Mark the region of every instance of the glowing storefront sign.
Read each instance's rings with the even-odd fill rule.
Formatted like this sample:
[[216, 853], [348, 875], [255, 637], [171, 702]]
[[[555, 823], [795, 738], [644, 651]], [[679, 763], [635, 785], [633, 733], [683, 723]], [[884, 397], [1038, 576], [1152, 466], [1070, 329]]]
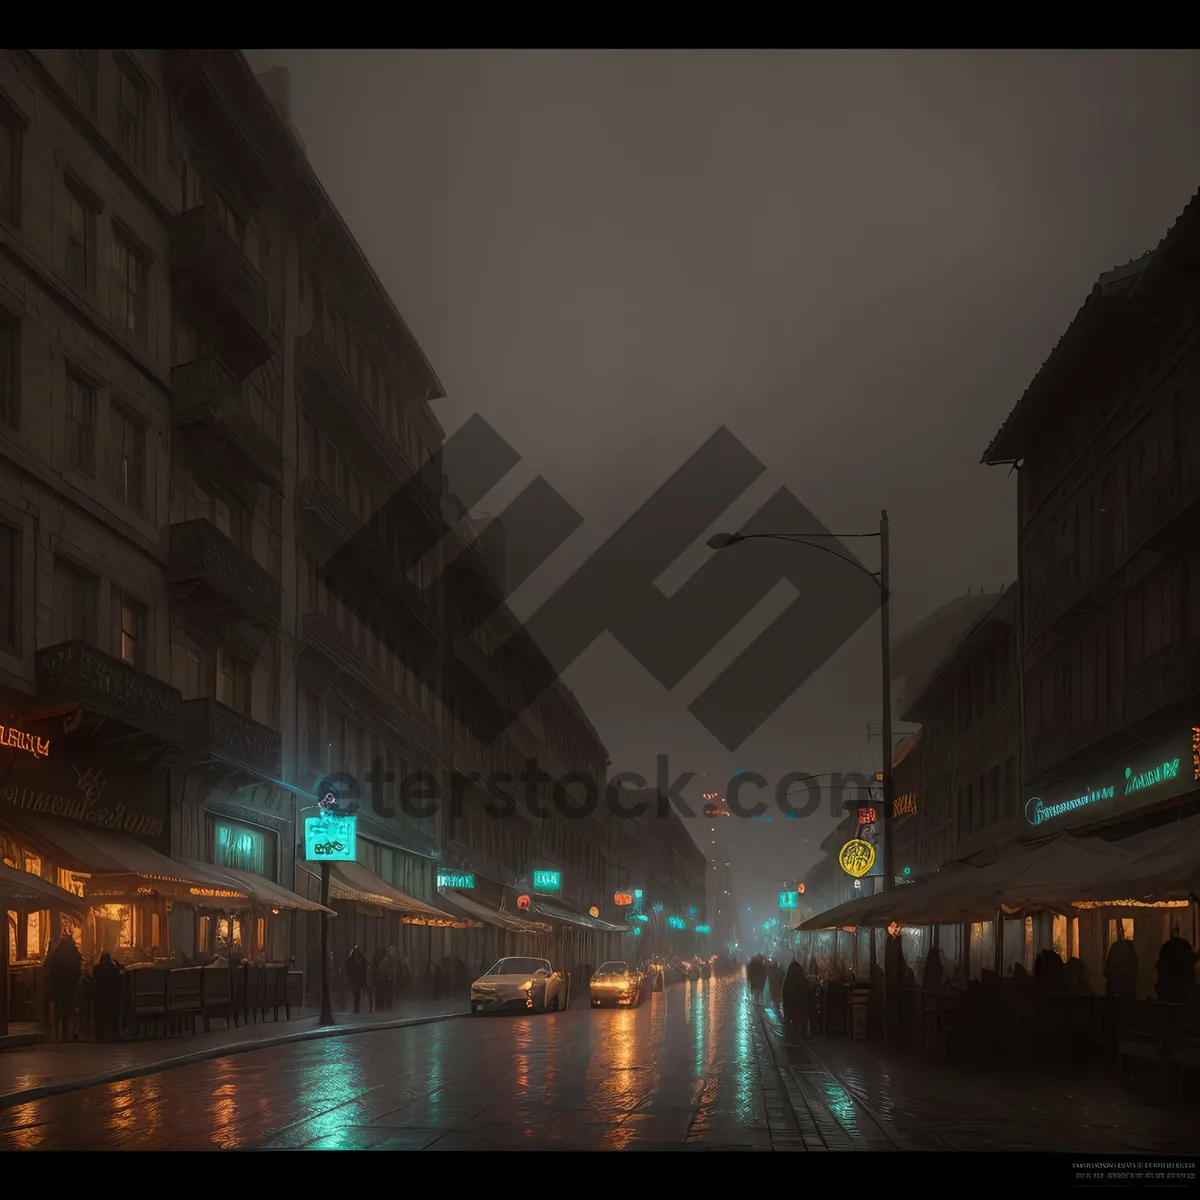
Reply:
[[633, 936], [641, 936], [642, 931], [640, 926], [635, 926], [632, 930]]
[[699, 934], [710, 934], [710, 927], [707, 925], [697, 925], [695, 928], [695, 932]]
[[[1179, 736], [1145, 752], [1142, 761], [1113, 766], [1108, 776], [1056, 795], [1032, 796], [1026, 801], [1024, 812], [1029, 824], [1035, 826], [1124, 797], [1136, 797], [1132, 805], [1143, 799], [1148, 803], [1181, 795], [1192, 790], [1200, 779], [1200, 728], [1191, 728], [1186, 746]], [[1191, 749], [1191, 770], [1187, 769], [1188, 758], [1186, 752], [1189, 745]]]
[[0, 725], [0, 746], [23, 751], [36, 758], [45, 758], [50, 756], [50, 741], [11, 726]]
[[531, 897], [527, 894], [521, 894], [516, 898], [517, 909], [527, 911], [530, 909], [531, 901]]
[[668, 916], [667, 923], [670, 928], [678, 930], [682, 930], [686, 927], [683, 918], [675, 916]]
[[556, 893], [561, 890], [561, 872], [557, 870], [535, 870], [533, 874], [533, 886], [535, 892]]
[[1129, 908], [1168, 909], [1187, 908], [1191, 902], [1187, 900], [1172, 900], [1152, 902], [1148, 902], [1131, 899], [1121, 900], [1089, 901], [1072, 901], [1072, 907], [1085, 910], [1092, 910], [1106, 908]]
[[889, 923], [887, 928], [888, 934], [892, 936], [899, 936], [901, 932], [901, 927], [899, 923], [895, 921]]
[[877, 816], [875, 807], [863, 807], [858, 810], [858, 821], [859, 825], [874, 825]]
[[910, 792], [896, 797], [893, 802], [893, 818], [905, 815], [914, 815], [918, 812], [916, 794]]
[[596, 906], [591, 906], [588, 911], [588, 914], [591, 918], [596, 919], [600, 917], [600, 909]]
[[218, 898], [227, 898], [244, 900], [249, 899], [246, 895], [235, 890], [215, 888], [189, 887], [189, 894], [197, 897]]
[[632, 894], [623, 892], [615, 892], [613, 898], [613, 904], [619, 907], [632, 906], [634, 899]]
[[325, 809], [320, 816], [305, 818], [305, 856], [307, 861], [342, 861], [353, 862], [356, 858], [357, 828], [357, 817], [352, 815], [341, 815]]
[[839, 864], [845, 873], [858, 880], [868, 875], [874, 865], [876, 857], [875, 847], [869, 842], [862, 839], [852, 839], [845, 844], [839, 853]]
[[634, 912], [636, 913], [631, 913], [629, 919], [640, 922], [646, 922], [650, 919], [646, 914]]
[[789, 910], [798, 908], [798, 891], [781, 891], [778, 896], [778, 907], [782, 910], [786, 909]]
[[475, 876], [471, 873], [456, 873], [439, 871], [437, 875], [437, 887], [459, 890], [471, 890], [475, 888]]

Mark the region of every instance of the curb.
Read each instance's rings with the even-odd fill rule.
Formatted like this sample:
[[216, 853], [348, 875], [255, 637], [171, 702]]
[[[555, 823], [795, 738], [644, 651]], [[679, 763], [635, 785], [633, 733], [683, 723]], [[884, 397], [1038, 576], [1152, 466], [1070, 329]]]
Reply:
[[290, 1033], [229, 1045], [204, 1049], [172, 1058], [120, 1069], [104, 1074], [0, 1094], [0, 1111], [58, 1095], [142, 1077], [206, 1061], [298, 1042], [338, 1037], [343, 1037], [429, 1024], [469, 1016], [468, 1012], [450, 1012], [430, 1016], [400, 1019], [365, 1025], [332, 1026], [297, 1030]]

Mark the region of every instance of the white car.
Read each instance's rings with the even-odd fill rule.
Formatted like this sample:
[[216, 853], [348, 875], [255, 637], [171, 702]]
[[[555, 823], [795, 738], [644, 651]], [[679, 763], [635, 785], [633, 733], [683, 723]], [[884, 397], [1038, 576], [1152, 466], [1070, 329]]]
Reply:
[[470, 996], [471, 1012], [475, 1014], [496, 1011], [558, 1011], [567, 1007], [567, 985], [564, 976], [554, 970], [549, 961], [535, 958], [504, 958], [495, 963], [487, 972], [472, 984]]

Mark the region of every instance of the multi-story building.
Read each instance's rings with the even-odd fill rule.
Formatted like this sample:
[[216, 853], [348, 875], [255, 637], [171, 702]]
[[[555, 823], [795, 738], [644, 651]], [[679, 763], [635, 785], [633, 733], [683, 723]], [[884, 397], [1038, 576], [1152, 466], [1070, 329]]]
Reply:
[[737, 940], [738, 923], [735, 902], [734, 875], [730, 850], [726, 850], [719, 858], [709, 858], [706, 879], [705, 914], [711, 930], [714, 947], [718, 947], [723, 951], [729, 942]]
[[[569, 957], [562, 930], [610, 933], [625, 926], [585, 916], [609, 888], [607, 809], [583, 820], [477, 819], [478, 798], [423, 807], [405, 802], [405, 784], [423, 775], [445, 799], [467, 792], [454, 773], [480, 763], [479, 722], [458, 719], [503, 674], [548, 670], [519, 638], [494, 662], [468, 610], [498, 587], [483, 539], [469, 535], [442, 551], [448, 521], [440, 462], [442, 433], [429, 404], [443, 393], [435, 373], [312, 170], [288, 116], [284, 75], [257, 78], [237, 51], [18, 51], [0, 54], [0, 725], [0, 821], [4, 861], [47, 878], [81, 898], [77, 913], [15, 912], [5, 924], [8, 962], [35, 964], [61, 924], [79, 934], [86, 951], [195, 960], [235, 943], [247, 957], [296, 960], [315, 984], [317, 957], [317, 881], [303, 859], [303, 824], [320, 778], [348, 774], [359, 787], [357, 860], [331, 868], [334, 956], [395, 945], [415, 970], [449, 955], [473, 964], [512, 936], [539, 937]], [[530, 756], [559, 776], [573, 770], [603, 783], [607, 754], [569, 691], [554, 684], [526, 714], [523, 730], [488, 742], [489, 770]], [[547, 913], [518, 913], [540, 862], [561, 870], [563, 894], [531, 900]], [[465, 852], [490, 863], [472, 908], [454, 903]], [[500, 715], [509, 726], [520, 707], [511, 699]]]
[[[1200, 591], [1194, 585], [1200, 566], [1194, 519], [1200, 497], [1200, 324], [1196, 317], [1200, 293], [1191, 263], [1200, 228], [1200, 198], [1193, 199], [1155, 251], [1102, 277], [984, 455], [985, 463], [1018, 465], [1018, 532], [1020, 545], [1025, 775], [1022, 810], [1029, 830], [1045, 833], [1068, 827], [1114, 838], [1197, 811], [1196, 710], [1200, 684]], [[1148, 977], [1164, 934], [1167, 913], [1111, 918], [1104, 929], [1095, 913], [1085, 913], [1069, 932], [1055, 931], [1054, 943], [1097, 962], [1121, 918], [1135, 928], [1135, 944]]]

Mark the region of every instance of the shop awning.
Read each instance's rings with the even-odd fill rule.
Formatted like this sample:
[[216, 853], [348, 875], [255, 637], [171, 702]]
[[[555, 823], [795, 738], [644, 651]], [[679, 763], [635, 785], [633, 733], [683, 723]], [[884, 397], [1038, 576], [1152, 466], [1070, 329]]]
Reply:
[[287, 911], [323, 912], [331, 916], [337, 915], [334, 910], [325, 908], [316, 902], [300, 896], [269, 880], [253, 873], [225, 866], [209, 866], [184, 859], [184, 865], [190, 868], [196, 868], [218, 874], [227, 879], [232, 888], [245, 891], [248, 897], [248, 902]]
[[14, 869], [0, 862], [0, 898], [4, 906], [25, 909], [34, 907], [57, 910], [64, 909], [78, 911], [87, 907], [86, 901], [72, 893], [32, 874]]
[[446, 898], [451, 904], [481, 921], [516, 933], [529, 934], [543, 934], [553, 932], [552, 927], [543, 923], [526, 919], [506, 911], [495, 909], [453, 889], [439, 889], [439, 894]]
[[398, 913], [402, 922], [413, 925], [454, 928], [469, 928], [477, 926], [477, 922], [453, 916], [421, 901], [388, 883], [357, 862], [339, 862], [330, 864], [330, 898], [373, 906]]
[[1114, 907], [1138, 907], [1148, 904], [1164, 904], [1188, 901], [1200, 892], [1200, 815], [1151, 829], [1115, 844], [1131, 853], [1130, 859], [1102, 878], [1071, 902], [1073, 908]]
[[615, 933], [628, 933], [631, 927], [626, 924], [616, 924], [573, 911], [562, 906], [543, 900], [534, 900], [531, 907], [536, 914], [568, 924], [598, 932]]
[[39, 818], [22, 816], [20, 824], [36, 842], [48, 848], [64, 867], [90, 875], [84, 885], [84, 898], [87, 903], [128, 903], [159, 896], [195, 906], [224, 910], [248, 901], [248, 894], [212, 868], [201, 864], [184, 865], [133, 839], [65, 823], [50, 823]]

